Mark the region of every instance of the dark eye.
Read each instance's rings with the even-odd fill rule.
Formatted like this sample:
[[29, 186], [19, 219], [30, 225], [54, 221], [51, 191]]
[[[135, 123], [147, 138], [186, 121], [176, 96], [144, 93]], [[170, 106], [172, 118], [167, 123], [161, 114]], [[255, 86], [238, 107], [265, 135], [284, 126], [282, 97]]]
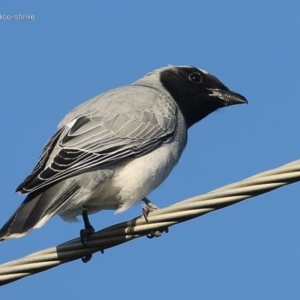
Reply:
[[202, 81], [202, 77], [200, 73], [196, 72], [193, 72], [195, 73], [191, 73], [189, 76], [189, 78], [192, 82], [196, 83], [200, 83]]

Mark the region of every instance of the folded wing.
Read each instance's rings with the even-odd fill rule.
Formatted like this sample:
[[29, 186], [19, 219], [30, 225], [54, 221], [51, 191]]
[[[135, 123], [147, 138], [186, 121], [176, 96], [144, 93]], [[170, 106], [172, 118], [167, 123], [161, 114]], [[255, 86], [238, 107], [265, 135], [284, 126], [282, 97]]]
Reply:
[[141, 156], [158, 147], [172, 137], [176, 126], [176, 120], [177, 108], [174, 102], [169, 99], [167, 95], [161, 94], [152, 88], [130, 86], [117, 89], [101, 95], [83, 104], [66, 116], [55, 135], [49, 140], [44, 149], [37, 165], [29, 176], [18, 186], [17, 191], [24, 193], [32, 192], [61, 180], [107, 164], [133, 156]]

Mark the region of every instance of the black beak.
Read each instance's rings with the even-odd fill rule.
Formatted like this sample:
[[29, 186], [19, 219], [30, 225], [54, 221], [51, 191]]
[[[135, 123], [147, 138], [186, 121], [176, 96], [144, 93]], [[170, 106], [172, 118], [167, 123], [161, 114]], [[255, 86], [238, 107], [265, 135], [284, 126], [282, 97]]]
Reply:
[[217, 97], [222, 100], [224, 101], [224, 105], [227, 106], [239, 104], [248, 103], [247, 99], [243, 96], [235, 92], [229, 90], [215, 89], [210, 89], [210, 93], [211, 92], [210, 96]]

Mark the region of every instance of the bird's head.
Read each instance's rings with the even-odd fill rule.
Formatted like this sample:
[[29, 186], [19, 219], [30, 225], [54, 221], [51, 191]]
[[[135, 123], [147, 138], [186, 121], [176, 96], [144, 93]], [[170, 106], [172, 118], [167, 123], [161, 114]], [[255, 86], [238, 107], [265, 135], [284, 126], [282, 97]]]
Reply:
[[168, 66], [148, 74], [149, 77], [158, 76], [160, 82], [164, 89], [168, 91], [176, 102], [185, 119], [187, 126], [191, 126], [219, 108], [237, 104], [248, 103], [245, 97], [228, 89], [219, 79], [205, 71], [195, 67], [179, 66]]

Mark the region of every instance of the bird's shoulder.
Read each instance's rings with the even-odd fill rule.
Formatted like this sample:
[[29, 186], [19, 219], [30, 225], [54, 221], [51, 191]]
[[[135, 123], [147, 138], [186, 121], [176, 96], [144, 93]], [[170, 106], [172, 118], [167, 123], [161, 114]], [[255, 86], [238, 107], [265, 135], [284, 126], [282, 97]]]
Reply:
[[81, 104], [75, 108], [65, 116], [58, 126], [59, 128], [82, 116], [84, 116], [99, 120], [104, 119], [110, 116], [125, 114], [136, 112], [135, 118], [139, 116], [138, 112], [151, 112], [165, 116], [171, 116], [175, 115], [176, 109], [176, 104], [168, 93], [156, 88], [148, 86], [130, 85], [113, 89], [105, 92]]

